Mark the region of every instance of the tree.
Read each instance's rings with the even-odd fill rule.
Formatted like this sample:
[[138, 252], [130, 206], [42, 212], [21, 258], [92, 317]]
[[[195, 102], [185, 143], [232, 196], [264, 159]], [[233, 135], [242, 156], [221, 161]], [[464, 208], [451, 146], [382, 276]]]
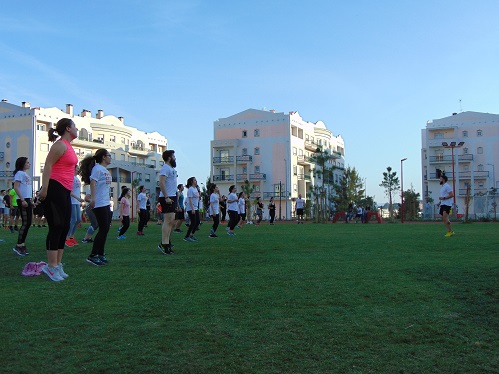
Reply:
[[314, 185], [311, 185], [309, 189], [309, 194], [311, 198], [315, 200], [315, 210], [316, 222], [326, 222], [329, 210], [328, 197], [330, 191], [333, 184], [333, 171], [335, 168], [333, 165], [329, 166], [332, 157], [328, 149], [323, 150], [322, 146], [319, 146], [309, 160], [316, 165], [313, 170], [314, 176]]
[[345, 170], [342, 177], [339, 182], [339, 183], [334, 186], [336, 194], [334, 198], [334, 202], [336, 206], [338, 211], [346, 211], [350, 203], [360, 204], [362, 207], [362, 199], [364, 199], [365, 191], [363, 188], [363, 182], [354, 166], [352, 169], [349, 165]]
[[409, 220], [413, 220], [417, 218], [420, 211], [419, 207], [420, 201], [420, 194], [415, 191], [412, 185], [410, 186], [412, 187], [403, 193], [404, 197], [404, 217]]
[[399, 179], [396, 175], [396, 172], [392, 172], [392, 169], [389, 165], [387, 168], [387, 172], [383, 172], [383, 181], [379, 186], [384, 188], [386, 194], [389, 199], [389, 210], [390, 220], [394, 219], [393, 218], [393, 194], [400, 189]]
[[242, 187], [241, 188], [244, 193], [246, 197], [246, 207], [247, 221], [251, 221], [251, 195], [254, 191], [255, 190], [255, 186], [250, 184], [248, 180], [245, 180], [244, 184], [240, 186]]
[[207, 211], [210, 204], [209, 202], [210, 198], [210, 196], [209, 192], [211, 188], [212, 183], [209, 176], [208, 178], [207, 176], [206, 185], [207, 186], [203, 186], [201, 190], [201, 197], [203, 205], [205, 212]]

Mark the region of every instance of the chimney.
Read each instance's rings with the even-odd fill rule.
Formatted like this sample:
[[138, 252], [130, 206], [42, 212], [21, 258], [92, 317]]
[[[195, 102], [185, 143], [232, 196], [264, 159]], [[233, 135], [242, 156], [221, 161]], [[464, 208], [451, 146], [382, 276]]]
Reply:
[[22, 102], [22, 107], [25, 108], [30, 108], [30, 103], [28, 102]]
[[118, 117], [118, 118], [124, 125], [124, 117]]
[[66, 113], [71, 116], [73, 116], [73, 105], [71, 104], [66, 104]]
[[104, 117], [104, 113], [103, 110], [98, 110], [98, 112], [96, 118], [99, 119], [103, 118]]
[[269, 112], [273, 113], [277, 112], [273, 109], [269, 110]]
[[89, 110], [83, 109], [82, 114], [81, 112], [81, 117], [91, 117], [91, 112]]

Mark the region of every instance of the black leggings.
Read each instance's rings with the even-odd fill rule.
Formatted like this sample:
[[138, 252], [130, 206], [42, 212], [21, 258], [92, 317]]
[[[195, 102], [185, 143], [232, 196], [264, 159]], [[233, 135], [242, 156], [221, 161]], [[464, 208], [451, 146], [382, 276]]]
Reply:
[[239, 215], [237, 211], [230, 210], [228, 211], [229, 215], [229, 227], [231, 231], [233, 230], [239, 221]]
[[103, 207], [95, 208], [93, 210], [97, 220], [99, 228], [94, 240], [93, 246], [92, 250], [91, 255], [98, 255], [103, 256], [105, 244], [110, 227], [110, 223], [109, 216], [111, 215], [110, 206], [108, 205]]
[[220, 216], [217, 213], [216, 215], [212, 215], [213, 221], [214, 222], [212, 228], [213, 232], [215, 233], [219, 225]]
[[190, 220], [190, 224], [187, 232], [185, 237], [187, 238], [188, 237], [196, 231], [200, 223], [200, 218], [198, 209], [197, 211], [196, 209], [194, 215], [190, 209], [188, 212], [188, 215]]
[[140, 209], [139, 214], [139, 218], [138, 231], [142, 233], [143, 229], [147, 222], [147, 211], [144, 209]]
[[275, 218], [275, 210], [271, 210], [269, 211], [270, 217], [270, 223], [273, 223]]
[[26, 208], [22, 206], [22, 201], [19, 199], [17, 199], [19, 209], [22, 220], [22, 224], [18, 234], [18, 239], [17, 244], [25, 243], [27, 235], [32, 223], [33, 212], [33, 208], [30, 197], [24, 200], [29, 204]]
[[122, 219], [122, 226], [119, 233], [119, 236], [124, 235], [128, 229], [130, 225], [130, 217], [128, 216], [123, 216]]
[[70, 195], [71, 191], [66, 189], [62, 184], [52, 179], [50, 179], [47, 191], [47, 196], [43, 202], [43, 206], [49, 229], [46, 240], [46, 250], [55, 250], [64, 249], [67, 234], [70, 226], [71, 212], [71, 202]]

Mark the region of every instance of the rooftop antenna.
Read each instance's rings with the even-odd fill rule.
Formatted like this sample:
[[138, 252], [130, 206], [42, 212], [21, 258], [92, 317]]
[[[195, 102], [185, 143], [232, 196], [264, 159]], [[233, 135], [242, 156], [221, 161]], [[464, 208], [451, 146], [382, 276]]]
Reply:
[[462, 109], [462, 101], [463, 100], [459, 99], [460, 109], [461, 114], [463, 110]]

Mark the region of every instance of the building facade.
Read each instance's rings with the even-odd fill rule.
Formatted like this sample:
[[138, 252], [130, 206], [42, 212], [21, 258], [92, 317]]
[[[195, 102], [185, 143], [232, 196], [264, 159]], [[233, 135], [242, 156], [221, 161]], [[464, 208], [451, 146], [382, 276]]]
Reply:
[[457, 206], [456, 213], [460, 215], [465, 214], [465, 199], [468, 193], [471, 198], [468, 213], [480, 217], [495, 214], [495, 191], [499, 186], [495, 168], [499, 161], [499, 115], [495, 114], [472, 112], [465, 112], [427, 122], [426, 128], [422, 130], [422, 152], [421, 156], [423, 201], [427, 202], [429, 198], [433, 199], [434, 205], [427, 204], [434, 215], [439, 213], [436, 207], [440, 191], [439, 180], [440, 173], [445, 173], [449, 179], [449, 183], [454, 186]]
[[[66, 105], [66, 110], [55, 108], [31, 108], [29, 103], [23, 102], [21, 106], [15, 105], [3, 100], [0, 104], [0, 183], [1, 189], [6, 189], [11, 186], [16, 159], [21, 156], [28, 157], [32, 165], [28, 173], [31, 173], [34, 191], [39, 190], [46, 158], [52, 143], [48, 141], [48, 130], [56, 124], [60, 118], [71, 118], [78, 129], [78, 138], [71, 142], [80, 161], [86, 156], [94, 154], [97, 149], [106, 148], [112, 156], [112, 162], [108, 168], [112, 174], [111, 195], [116, 205], [122, 186], [144, 185], [151, 195], [151, 203], [155, 202], [159, 189], [157, 182], [159, 171], [163, 163], [161, 155], [163, 151], [167, 149], [167, 139], [162, 135], [156, 132], [149, 133], [124, 125], [124, 117], [105, 116], [102, 110], [98, 111], [94, 118], [89, 110], [84, 110], [79, 114], [75, 115], [71, 104]], [[136, 204], [134, 204], [134, 214], [136, 210]]]
[[316, 123], [304, 121], [297, 112], [279, 113], [273, 111], [249, 109], [231, 116], [214, 121], [214, 139], [211, 143], [211, 181], [219, 186], [222, 195], [228, 195], [229, 186], [235, 184], [241, 192], [240, 186], [247, 180], [255, 188], [252, 197], [261, 197], [266, 207], [270, 197], [274, 197], [276, 205], [276, 218], [289, 219], [293, 216], [295, 199], [301, 194], [305, 199], [312, 185], [320, 182], [313, 172], [315, 165], [310, 158], [319, 147], [330, 152], [331, 159], [326, 166], [334, 167], [333, 176], [335, 184], [341, 178], [344, 168], [344, 142], [340, 135], [334, 136], [321, 120]]

